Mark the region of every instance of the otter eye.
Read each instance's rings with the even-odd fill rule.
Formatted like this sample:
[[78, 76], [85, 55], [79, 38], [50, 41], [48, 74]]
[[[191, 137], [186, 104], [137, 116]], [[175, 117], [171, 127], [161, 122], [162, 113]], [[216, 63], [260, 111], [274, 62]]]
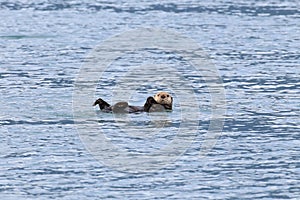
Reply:
[[169, 97], [169, 95], [166, 96]]

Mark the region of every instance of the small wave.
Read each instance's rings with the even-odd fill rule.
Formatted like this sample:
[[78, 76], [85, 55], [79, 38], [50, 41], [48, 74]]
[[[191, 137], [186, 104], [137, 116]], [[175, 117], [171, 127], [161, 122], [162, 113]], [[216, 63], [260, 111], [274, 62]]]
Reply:
[[0, 125], [22, 125], [26, 124], [29, 125], [67, 125], [74, 124], [74, 121], [72, 120], [59, 120], [55, 121], [49, 120], [33, 121], [19, 120], [0, 120]]
[[125, 12], [130, 13], [141, 13], [157, 11], [163, 12], [174, 13], [209, 13], [232, 14], [242, 14], [254, 16], [276, 16], [299, 15], [300, 11], [296, 7], [279, 5], [273, 5], [269, 6], [263, 5], [241, 5], [225, 4], [217, 6], [211, 5], [205, 5], [207, 6], [191, 4], [187, 2], [178, 4], [173, 3], [157, 4], [144, 5], [138, 6], [115, 4], [110, 3], [92, 4], [81, 2], [71, 2], [51, 3], [46, 1], [46, 2], [33, 3], [11, 2], [0, 2], [0, 9], [12, 10], [31, 9], [42, 11], [73, 10], [84, 10], [101, 11], [105, 10], [110, 11], [117, 13]]
[[52, 38], [56, 36], [44, 35], [0, 35], [0, 38], [7, 39], [15, 40], [20, 39], [39, 39]]

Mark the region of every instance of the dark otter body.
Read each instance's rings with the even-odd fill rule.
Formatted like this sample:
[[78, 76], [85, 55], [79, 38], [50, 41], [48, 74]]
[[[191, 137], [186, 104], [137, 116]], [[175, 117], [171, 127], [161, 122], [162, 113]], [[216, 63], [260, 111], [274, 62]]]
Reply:
[[93, 106], [99, 105], [99, 107], [102, 111], [106, 112], [121, 113], [128, 113], [147, 112], [157, 112], [166, 110], [170, 110], [170, 108], [166, 105], [162, 105], [156, 102], [154, 98], [152, 97], [148, 97], [144, 105], [145, 106], [134, 106], [130, 105], [126, 102], [119, 102], [112, 106], [102, 99], [100, 98], [94, 102]]

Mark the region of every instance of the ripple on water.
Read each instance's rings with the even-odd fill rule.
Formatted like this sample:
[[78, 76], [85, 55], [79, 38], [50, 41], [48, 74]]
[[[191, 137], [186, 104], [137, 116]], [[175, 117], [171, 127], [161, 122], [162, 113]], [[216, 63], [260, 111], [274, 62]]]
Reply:
[[[22, 1], [0, 1], [0, 14], [0, 106], [0, 193], [1, 199], [76, 199], [258, 199], [300, 199], [300, 173], [299, 96], [300, 92], [299, 75], [299, 2], [294, 0], [275, 2], [271, 0], [261, 1], [203, 1], [159, 2], [147, 1], [105, 2], [61, 1], [51, 2], [42, 0], [34, 2]], [[72, 92], [76, 78], [84, 58], [90, 50], [112, 35], [122, 32], [128, 28], [136, 28], [141, 26], [156, 26], [174, 29], [196, 40], [213, 58], [223, 80], [226, 92], [227, 114], [223, 132], [213, 150], [205, 157], [198, 156], [211, 118], [211, 96], [204, 80], [190, 68], [189, 64], [180, 56], [154, 49], [143, 49], [144, 54], [137, 52], [129, 53], [116, 60], [104, 74], [95, 91], [95, 95], [114, 103], [124, 99], [141, 106], [145, 98], [159, 90], [176, 88], [191, 89], [199, 102], [200, 115], [197, 136], [185, 153], [176, 161], [153, 173], [132, 174], [112, 169], [93, 157], [84, 146], [74, 125], [72, 106]], [[180, 99], [177, 91], [170, 91], [175, 97], [174, 111], [166, 116], [164, 123], [144, 113], [121, 118], [95, 110], [96, 120], [83, 120], [81, 124], [95, 123], [114, 144], [129, 151], [144, 153], [168, 144], [175, 136], [182, 122], [180, 114], [182, 106], [187, 106], [190, 99], [185, 102]], [[164, 63], [184, 75], [184, 79], [177, 79], [170, 69], [161, 72], [172, 80], [166, 80], [164, 85], [157, 84], [156, 71], [137, 68], [150, 60], [155, 64]], [[131, 84], [140, 84], [133, 93], [128, 86], [125, 95], [112, 97], [112, 89], [145, 74], [154, 82], [150, 85], [141, 78]], [[143, 130], [146, 125], [150, 130]], [[151, 131], [158, 127], [159, 131]]]

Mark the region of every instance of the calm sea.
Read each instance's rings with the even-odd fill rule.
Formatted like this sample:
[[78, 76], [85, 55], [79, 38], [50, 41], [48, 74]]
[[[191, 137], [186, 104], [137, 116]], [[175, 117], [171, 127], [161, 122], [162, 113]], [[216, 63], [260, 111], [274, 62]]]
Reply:
[[[238, 0], [234, 1], [224, 0], [205, 1], [187, 0], [144, 1], [131, 0], [127, 1], [39, 0], [35, 1], [21, 0], [0, 0], [0, 200], [25, 199], [57, 199], [61, 200], [82, 199], [210, 199], [214, 200], [249, 199], [300, 199], [300, 3], [296, 0]], [[145, 99], [160, 90], [170, 91], [174, 99], [174, 108], [172, 113], [117, 115], [101, 112], [92, 106], [94, 99], [101, 97], [112, 103], [123, 100], [141, 106]], [[200, 68], [190, 60], [198, 57], [197, 50], [192, 48], [197, 44], [205, 56]], [[162, 44], [171, 45], [171, 49], [159, 49]], [[214, 73], [214, 77], [206, 76], [205, 71]], [[206, 146], [208, 151], [201, 155]], [[219, 80], [215, 86], [213, 80]], [[185, 49], [192, 49], [189, 54]]]

